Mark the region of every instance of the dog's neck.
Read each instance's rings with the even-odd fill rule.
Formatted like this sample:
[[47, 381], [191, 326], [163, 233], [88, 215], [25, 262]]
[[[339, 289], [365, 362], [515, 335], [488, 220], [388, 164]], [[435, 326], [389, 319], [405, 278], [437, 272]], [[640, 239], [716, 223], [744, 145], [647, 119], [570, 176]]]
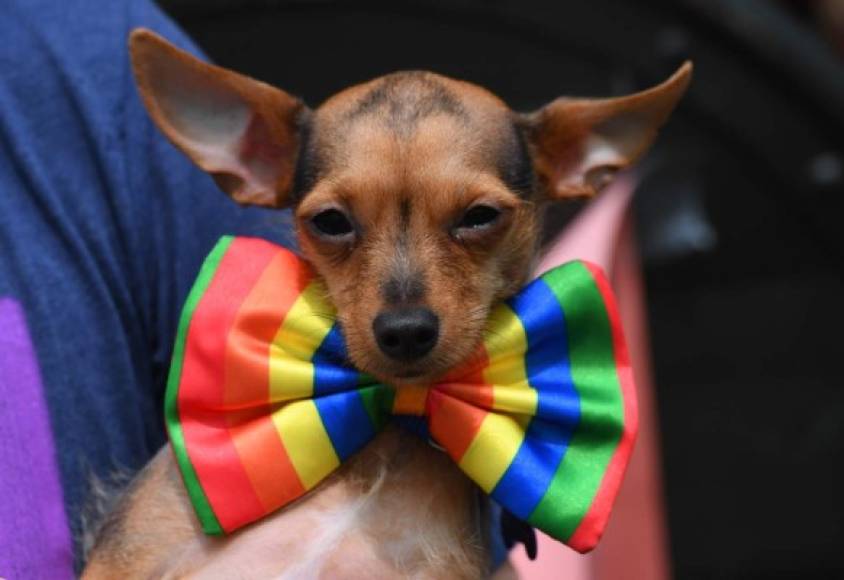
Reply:
[[[201, 533], [168, 448], [163, 451], [127, 493], [118, 516], [122, 530], [119, 535], [107, 524], [103, 531], [107, 543], [98, 548], [117, 560], [128, 558], [141, 570], [147, 557], [156, 577], [179, 578], [260, 577], [298, 580], [304, 578], [360, 579], [386, 580], [398, 577], [429, 579], [473, 579], [485, 576], [489, 566], [489, 543], [485, 503], [477, 489], [446, 455], [414, 435], [393, 424], [309, 495], [228, 538], [209, 537]], [[157, 536], [134, 533], [154, 525], [153, 520], [169, 531]], [[146, 497], [153, 489], [158, 494], [156, 498]]]

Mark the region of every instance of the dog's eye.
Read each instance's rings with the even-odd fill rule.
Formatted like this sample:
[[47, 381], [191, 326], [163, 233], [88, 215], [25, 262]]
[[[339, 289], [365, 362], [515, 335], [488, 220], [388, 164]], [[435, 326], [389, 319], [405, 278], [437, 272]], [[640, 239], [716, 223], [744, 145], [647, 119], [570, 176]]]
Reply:
[[498, 209], [487, 205], [477, 205], [472, 207], [466, 212], [458, 223], [456, 228], [477, 229], [490, 225], [497, 220], [501, 213]]
[[353, 233], [354, 228], [349, 219], [341, 211], [332, 208], [320, 212], [311, 218], [310, 222], [315, 230], [320, 234], [331, 237], [343, 237]]

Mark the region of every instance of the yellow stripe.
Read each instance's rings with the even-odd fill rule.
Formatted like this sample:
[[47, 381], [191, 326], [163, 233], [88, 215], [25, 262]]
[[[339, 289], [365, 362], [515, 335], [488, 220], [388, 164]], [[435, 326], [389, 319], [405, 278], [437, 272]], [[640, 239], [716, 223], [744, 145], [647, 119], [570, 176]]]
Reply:
[[317, 282], [311, 282], [296, 300], [284, 320], [276, 335], [270, 348], [269, 361], [269, 376], [270, 400], [277, 402], [311, 396], [313, 392], [314, 368], [310, 360], [332, 327], [334, 315], [334, 308], [327, 300], [324, 287]]
[[292, 463], [305, 489], [311, 489], [339, 466], [339, 459], [325, 429], [316, 406], [312, 399], [291, 402], [273, 413], [272, 419]]
[[484, 342], [489, 361], [488, 365], [484, 372], [484, 379], [487, 384], [493, 385], [493, 407], [498, 410], [521, 415], [534, 416], [537, 406], [538, 392], [529, 385], [525, 360], [528, 343], [525, 329], [520, 319], [507, 305], [501, 304], [492, 311]]
[[516, 454], [523, 438], [524, 429], [513, 417], [492, 412], [486, 415], [478, 432], [460, 462], [460, 467], [487, 493], [491, 492], [509, 466]]
[[538, 398], [536, 390], [529, 386], [525, 364], [525, 354], [527, 347], [527, 337], [521, 321], [510, 308], [502, 304], [493, 310], [484, 341], [490, 364], [484, 371], [484, 381], [493, 386], [493, 408], [504, 413], [491, 412], [486, 415], [475, 437], [460, 462], [460, 467], [488, 493], [495, 487], [515, 457], [524, 438], [524, 432], [536, 410]]
[[339, 466], [339, 459], [324, 426], [315, 403], [309, 399], [304, 398], [313, 395], [314, 367], [310, 361], [332, 327], [334, 318], [334, 307], [327, 301], [325, 288], [315, 280], [307, 286], [291, 307], [276, 335], [270, 348], [269, 371], [270, 400], [275, 401], [295, 400], [275, 411], [271, 417], [291, 461], [305, 488], [309, 490]]

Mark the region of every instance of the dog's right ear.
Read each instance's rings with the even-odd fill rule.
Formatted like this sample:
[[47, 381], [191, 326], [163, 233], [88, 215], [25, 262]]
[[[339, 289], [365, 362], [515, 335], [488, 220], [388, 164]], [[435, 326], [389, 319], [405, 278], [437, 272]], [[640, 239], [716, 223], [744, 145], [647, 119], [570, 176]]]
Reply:
[[647, 90], [627, 96], [605, 99], [581, 99], [559, 98], [537, 111], [522, 118], [527, 130], [528, 139], [532, 147], [536, 171], [546, 187], [551, 199], [561, 199], [593, 196], [612, 179], [617, 172], [633, 163], [643, 155], [654, 141], [658, 130], [665, 122], [689, 85], [692, 74], [692, 63], [686, 62], [666, 81]]
[[208, 64], [177, 48], [149, 30], [136, 28], [131, 34], [129, 43], [132, 65], [141, 96], [153, 120], [169, 139], [201, 168], [212, 175], [219, 186], [239, 203], [283, 208], [289, 201], [300, 143], [300, 127], [307, 121], [308, 109], [301, 101], [276, 88], [226, 69]]

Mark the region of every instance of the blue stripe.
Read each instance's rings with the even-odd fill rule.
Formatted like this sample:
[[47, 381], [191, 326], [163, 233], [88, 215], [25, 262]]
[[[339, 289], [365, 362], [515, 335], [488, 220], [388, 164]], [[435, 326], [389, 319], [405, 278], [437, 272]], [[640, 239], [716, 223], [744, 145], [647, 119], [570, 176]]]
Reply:
[[375, 431], [369, 416], [357, 391], [360, 373], [346, 365], [347, 357], [345, 343], [338, 325], [335, 324], [312, 357], [315, 368], [314, 377], [314, 401], [327, 432], [341, 461], [345, 460], [355, 453], [374, 437]]
[[523, 441], [514, 459], [492, 492], [492, 496], [520, 519], [527, 519], [544, 496], [564, 456], [580, 418], [580, 401], [571, 376], [566, 323], [564, 313], [554, 293], [542, 279], [537, 279], [509, 301], [509, 305], [520, 319], [525, 329], [527, 338], [526, 368], [529, 384], [538, 391], [538, 403], [536, 415], [530, 423]]
[[314, 398], [337, 392], [347, 391], [358, 384], [358, 372], [347, 364], [347, 353], [344, 339], [338, 325], [336, 323], [326, 335], [319, 347], [314, 353], [312, 360], [315, 367], [314, 390]]
[[426, 418], [421, 416], [407, 415], [394, 415], [393, 421], [408, 431], [416, 435], [425, 441], [431, 440], [431, 436]]

